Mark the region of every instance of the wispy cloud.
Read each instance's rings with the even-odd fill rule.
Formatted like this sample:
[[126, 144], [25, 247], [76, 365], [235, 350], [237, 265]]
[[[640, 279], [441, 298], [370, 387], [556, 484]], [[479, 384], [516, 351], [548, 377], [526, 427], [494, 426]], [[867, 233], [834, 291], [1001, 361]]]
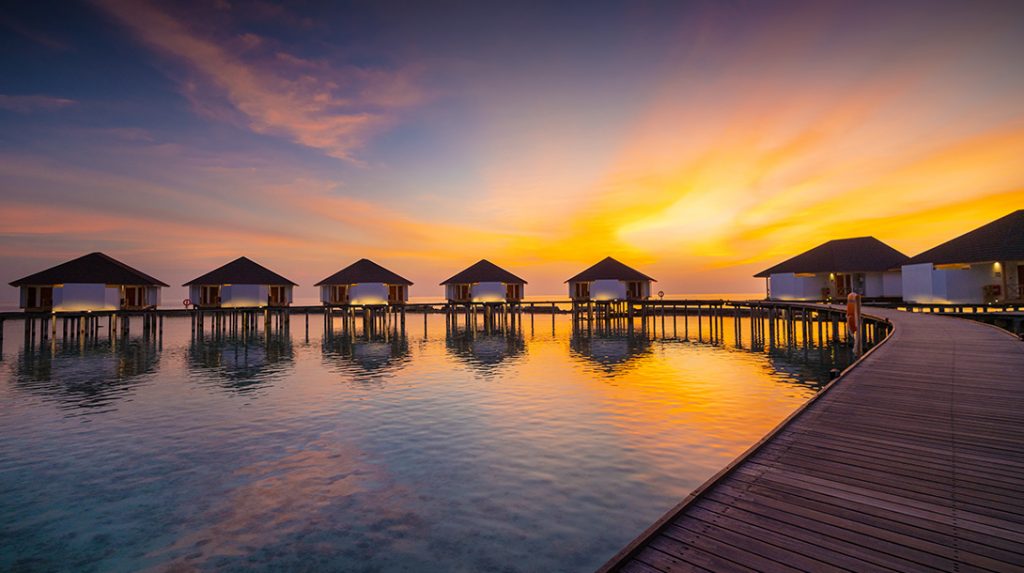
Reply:
[[299, 144], [320, 150], [332, 157], [355, 161], [354, 153], [363, 146], [369, 137], [394, 124], [399, 110], [421, 101], [421, 92], [415, 87], [410, 70], [371, 69], [354, 66], [337, 66], [324, 60], [303, 59], [271, 46], [256, 34], [245, 33], [223, 38], [213, 38], [202, 35], [185, 23], [159, 8], [143, 1], [98, 0], [98, 4], [133, 32], [146, 45], [185, 64], [191, 75], [182, 82], [182, 91], [202, 112], [223, 120], [242, 119], [249, 128], [258, 133], [283, 136]]
[[62, 109], [76, 104], [76, 100], [45, 95], [8, 95], [0, 94], [0, 109], [22, 113], [29, 113], [37, 111], [50, 111]]

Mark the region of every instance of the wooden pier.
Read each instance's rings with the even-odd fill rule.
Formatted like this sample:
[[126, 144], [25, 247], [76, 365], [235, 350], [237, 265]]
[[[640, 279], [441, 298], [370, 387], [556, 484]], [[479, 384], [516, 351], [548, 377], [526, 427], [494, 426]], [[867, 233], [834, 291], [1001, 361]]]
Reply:
[[993, 326], [955, 318], [871, 308], [868, 312], [891, 321], [895, 328], [890, 336], [775, 430], [694, 492], [610, 560], [601, 570], [640, 573], [691, 571], [1024, 571], [1024, 342]]

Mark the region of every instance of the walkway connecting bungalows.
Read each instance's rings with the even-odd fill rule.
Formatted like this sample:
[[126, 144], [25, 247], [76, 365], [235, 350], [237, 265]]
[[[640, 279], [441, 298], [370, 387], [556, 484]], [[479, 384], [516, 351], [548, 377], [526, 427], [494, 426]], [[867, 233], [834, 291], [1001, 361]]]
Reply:
[[483, 259], [460, 272], [441, 283], [446, 288], [446, 298], [449, 303], [466, 304], [470, 303], [483, 304], [518, 303], [522, 301], [524, 294], [524, 288], [527, 282], [519, 277], [487, 260]]
[[168, 285], [101, 252], [94, 252], [9, 283], [20, 290], [20, 307], [30, 312], [71, 312], [133, 310], [141, 310], [153, 308], [160, 304], [160, 289]]
[[906, 302], [929, 304], [980, 304], [1024, 301], [1024, 210], [1018, 210], [999, 219], [926, 251], [906, 261], [902, 268], [903, 297]]
[[609, 256], [571, 278], [567, 280], [570, 298], [575, 302], [644, 300], [651, 296], [651, 283], [656, 280], [643, 273], [624, 264]]
[[902, 295], [902, 286], [900, 278], [900, 266], [908, 260], [907, 256], [874, 237], [859, 237], [829, 241], [754, 275], [766, 279], [768, 299], [782, 301], [813, 301], [843, 299], [851, 292], [873, 299], [899, 299]]
[[295, 283], [245, 257], [239, 258], [184, 284], [189, 287], [189, 297], [192, 303], [200, 308], [230, 308], [281, 307], [288, 306], [293, 300], [292, 291]]
[[320, 288], [320, 300], [326, 306], [344, 306], [348, 305], [365, 306], [377, 306], [402, 304], [408, 301], [408, 288], [414, 283], [368, 259], [363, 258], [315, 284]]

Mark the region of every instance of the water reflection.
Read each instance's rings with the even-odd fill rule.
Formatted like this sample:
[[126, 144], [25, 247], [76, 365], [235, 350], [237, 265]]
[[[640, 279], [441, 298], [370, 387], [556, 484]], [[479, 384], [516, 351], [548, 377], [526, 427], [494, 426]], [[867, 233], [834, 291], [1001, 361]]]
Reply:
[[67, 344], [56, 343], [22, 348], [18, 355], [15, 377], [18, 386], [57, 401], [69, 407], [95, 408], [105, 406], [127, 395], [130, 389], [142, 381], [142, 377], [157, 370], [160, 354], [156, 339], [149, 337], [124, 340], [93, 339]]
[[222, 388], [241, 393], [252, 392], [267, 385], [275, 378], [286, 374], [294, 367], [294, 352], [290, 336], [286, 333], [273, 332], [268, 335], [262, 332], [239, 336], [230, 336], [207, 338], [192, 338], [188, 348], [188, 366], [191, 373], [208, 379]]
[[613, 374], [626, 368], [628, 364], [643, 356], [651, 354], [651, 341], [646, 335], [640, 334], [624, 333], [593, 334], [579, 333], [574, 334], [570, 340], [570, 348], [574, 357], [584, 359], [596, 366], [598, 371], [608, 374]]
[[322, 355], [325, 364], [339, 372], [356, 376], [363, 375], [372, 375], [377, 376], [392, 373], [404, 367], [409, 360], [409, 342], [407, 336], [400, 334], [387, 337], [383, 336], [359, 339], [349, 336], [336, 336], [326, 337], [322, 343]]
[[[678, 321], [678, 339], [668, 319], [665, 328], [572, 335], [569, 315], [539, 319], [535, 333], [452, 332], [444, 315], [428, 315], [405, 336], [347, 338], [324, 332], [315, 320], [307, 330], [195, 340], [188, 317], [165, 319], [164, 355], [145, 340], [54, 350], [16, 351], [0, 367], [0, 521], [8, 525], [0, 551], [0, 569], [58, 570], [73, 562], [82, 570], [594, 571], [601, 561], [813, 395], [829, 368], [842, 365], [848, 346], [794, 337], [792, 344], [750, 346], [751, 323], [725, 321], [723, 344], [696, 343], [696, 317]], [[82, 410], [67, 416], [54, 402], [90, 405], [119, 399], [118, 407]]]
[[522, 332], [510, 331], [495, 333], [486, 333], [467, 331], [447, 334], [445, 343], [448, 352], [471, 366], [475, 370], [486, 374], [495, 373], [504, 362], [521, 357], [526, 351], [526, 345]]

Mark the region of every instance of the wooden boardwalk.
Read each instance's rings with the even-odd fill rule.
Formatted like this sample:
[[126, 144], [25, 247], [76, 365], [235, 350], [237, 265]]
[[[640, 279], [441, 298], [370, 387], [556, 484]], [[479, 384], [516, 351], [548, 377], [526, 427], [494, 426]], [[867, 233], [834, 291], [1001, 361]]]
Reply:
[[991, 326], [957, 318], [871, 309], [870, 314], [891, 319], [896, 329], [890, 338], [763, 441], [699, 489], [605, 565], [601, 570], [646, 573], [673, 571], [1024, 571], [1024, 342]]

